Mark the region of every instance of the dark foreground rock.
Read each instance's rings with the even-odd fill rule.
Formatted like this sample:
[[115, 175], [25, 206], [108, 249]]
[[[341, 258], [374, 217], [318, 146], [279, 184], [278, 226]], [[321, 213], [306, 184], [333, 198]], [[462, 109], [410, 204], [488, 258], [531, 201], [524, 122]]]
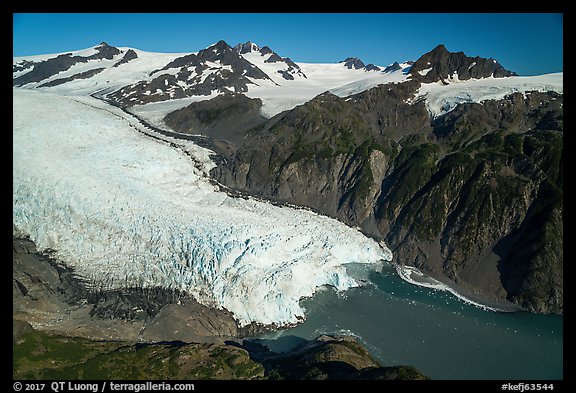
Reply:
[[348, 336], [337, 336], [323, 335], [315, 339], [301, 344], [289, 352], [274, 356], [263, 362], [267, 371], [267, 376], [271, 379], [302, 379], [325, 380], [329, 379], [350, 380], [365, 379], [388, 380], [419, 380], [430, 379], [411, 366], [403, 366], [383, 367], [371, 357], [367, 350], [353, 338]]

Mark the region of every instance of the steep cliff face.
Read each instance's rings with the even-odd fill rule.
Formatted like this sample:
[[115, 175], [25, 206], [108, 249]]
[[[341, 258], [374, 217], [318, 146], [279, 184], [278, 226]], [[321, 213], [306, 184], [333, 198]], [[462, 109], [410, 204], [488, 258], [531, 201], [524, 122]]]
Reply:
[[[524, 135], [512, 134], [504, 136], [499, 132], [488, 134], [464, 150], [446, 156], [433, 165], [437, 152], [429, 145], [418, 149], [428, 160], [428, 171], [421, 184], [413, 188], [404, 201], [398, 199], [399, 193], [392, 190], [381, 198], [376, 215], [383, 232], [388, 228], [386, 240], [391, 244], [398, 262], [411, 263], [435, 276], [445, 276], [464, 287], [491, 297], [507, 297], [530, 310], [562, 312], [562, 234], [561, 230], [562, 204], [561, 186], [541, 171], [543, 161], [555, 161], [555, 167], [561, 166], [562, 136], [553, 131], [535, 131]], [[538, 144], [538, 154], [530, 150], [533, 144]]]

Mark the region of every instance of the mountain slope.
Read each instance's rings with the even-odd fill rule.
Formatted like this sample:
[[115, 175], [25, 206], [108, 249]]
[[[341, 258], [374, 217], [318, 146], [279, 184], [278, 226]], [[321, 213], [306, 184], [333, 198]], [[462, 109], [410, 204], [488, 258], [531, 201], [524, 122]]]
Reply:
[[124, 86], [143, 80], [149, 80], [151, 71], [162, 67], [183, 54], [170, 54], [147, 52], [129, 48], [116, 48], [103, 43], [94, 47], [69, 53], [20, 57], [13, 58], [13, 86], [28, 89], [36, 89], [68, 95], [86, 95], [98, 92], [112, 92]]
[[38, 62], [30, 61], [26, 61], [13, 66], [13, 72], [25, 71], [32, 67], [32, 70], [14, 78], [13, 85], [20, 87], [29, 83], [42, 81], [63, 71], [66, 71], [76, 64], [105, 59], [111, 60], [117, 55], [122, 53], [118, 48], [112, 47], [104, 42], [94, 48], [96, 53], [86, 56], [71, 55], [71, 53], [59, 55], [59, 56]]
[[267, 46], [261, 48], [257, 45], [251, 42], [246, 42], [246, 43], [236, 45], [234, 48], [240, 55], [253, 64], [266, 71], [269, 76], [270, 77], [275, 80], [275, 76], [278, 74], [284, 79], [290, 81], [296, 78], [307, 78], [298, 65], [290, 59], [286, 57], [282, 58], [275, 52]]
[[179, 105], [178, 110], [193, 101], [205, 100], [221, 94], [238, 93], [262, 100], [261, 114], [269, 118], [305, 102], [322, 92], [358, 81], [369, 80], [370, 86], [355, 86], [356, 93], [378, 84], [400, 80], [399, 75], [384, 74], [378, 71], [381, 67], [350, 69], [341, 64], [317, 64], [297, 63], [286, 57], [282, 57], [267, 46], [262, 47], [250, 42], [237, 45], [233, 48], [223, 41], [197, 52], [184, 54], [167, 54], [146, 52], [130, 48], [114, 48], [104, 43], [95, 47], [66, 54], [45, 55], [13, 58], [13, 84], [22, 88], [48, 90], [62, 94], [96, 94], [113, 100], [123, 106], [146, 111], [147, 105], [164, 102]]

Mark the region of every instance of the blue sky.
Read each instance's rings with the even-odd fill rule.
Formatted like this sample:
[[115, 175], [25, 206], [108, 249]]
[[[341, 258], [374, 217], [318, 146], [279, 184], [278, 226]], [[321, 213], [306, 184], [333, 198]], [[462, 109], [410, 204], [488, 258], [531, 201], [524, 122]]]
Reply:
[[358, 57], [366, 63], [387, 65], [396, 61], [415, 60], [442, 42], [452, 52], [462, 51], [469, 56], [493, 57], [506, 68], [522, 75], [531, 75], [563, 71], [563, 14], [542, 14], [526, 13], [514, 14], [444, 13], [440, 14], [346, 13], [314, 14], [263, 13], [241, 14], [118, 14], [74, 13], [56, 14], [45, 13], [41, 14], [13, 14], [13, 56], [64, 52], [87, 48], [104, 41], [113, 46], [126, 46], [148, 51], [165, 52], [195, 52], [223, 39], [232, 46], [240, 42], [252, 41], [261, 46], [268, 45], [279, 54], [301, 62], [337, 62], [349, 57]]

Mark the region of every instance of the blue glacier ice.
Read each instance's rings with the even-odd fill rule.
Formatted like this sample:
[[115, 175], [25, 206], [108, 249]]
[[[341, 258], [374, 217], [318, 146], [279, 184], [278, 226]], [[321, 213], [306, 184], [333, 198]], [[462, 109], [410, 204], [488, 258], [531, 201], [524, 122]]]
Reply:
[[[13, 89], [13, 221], [16, 234], [30, 236], [40, 250], [53, 250], [55, 257], [76, 269], [77, 273], [96, 284], [111, 288], [133, 285], [175, 288], [188, 292], [204, 305], [229, 309], [242, 326], [251, 323], [286, 325], [296, 323], [305, 317], [299, 302], [301, 298], [312, 296], [321, 286], [330, 285], [341, 291], [361, 285], [345, 268], [352, 263], [360, 263], [375, 268], [393, 258], [389, 249], [340, 222], [303, 209], [275, 206], [259, 200], [233, 198], [220, 191], [206, 179], [212, 165], [208, 151], [189, 142], [179, 142], [180, 148], [142, 135], [137, 122], [119, 110], [89, 97], [69, 97], [47, 93]], [[190, 159], [183, 151], [189, 152], [195, 159]]]

